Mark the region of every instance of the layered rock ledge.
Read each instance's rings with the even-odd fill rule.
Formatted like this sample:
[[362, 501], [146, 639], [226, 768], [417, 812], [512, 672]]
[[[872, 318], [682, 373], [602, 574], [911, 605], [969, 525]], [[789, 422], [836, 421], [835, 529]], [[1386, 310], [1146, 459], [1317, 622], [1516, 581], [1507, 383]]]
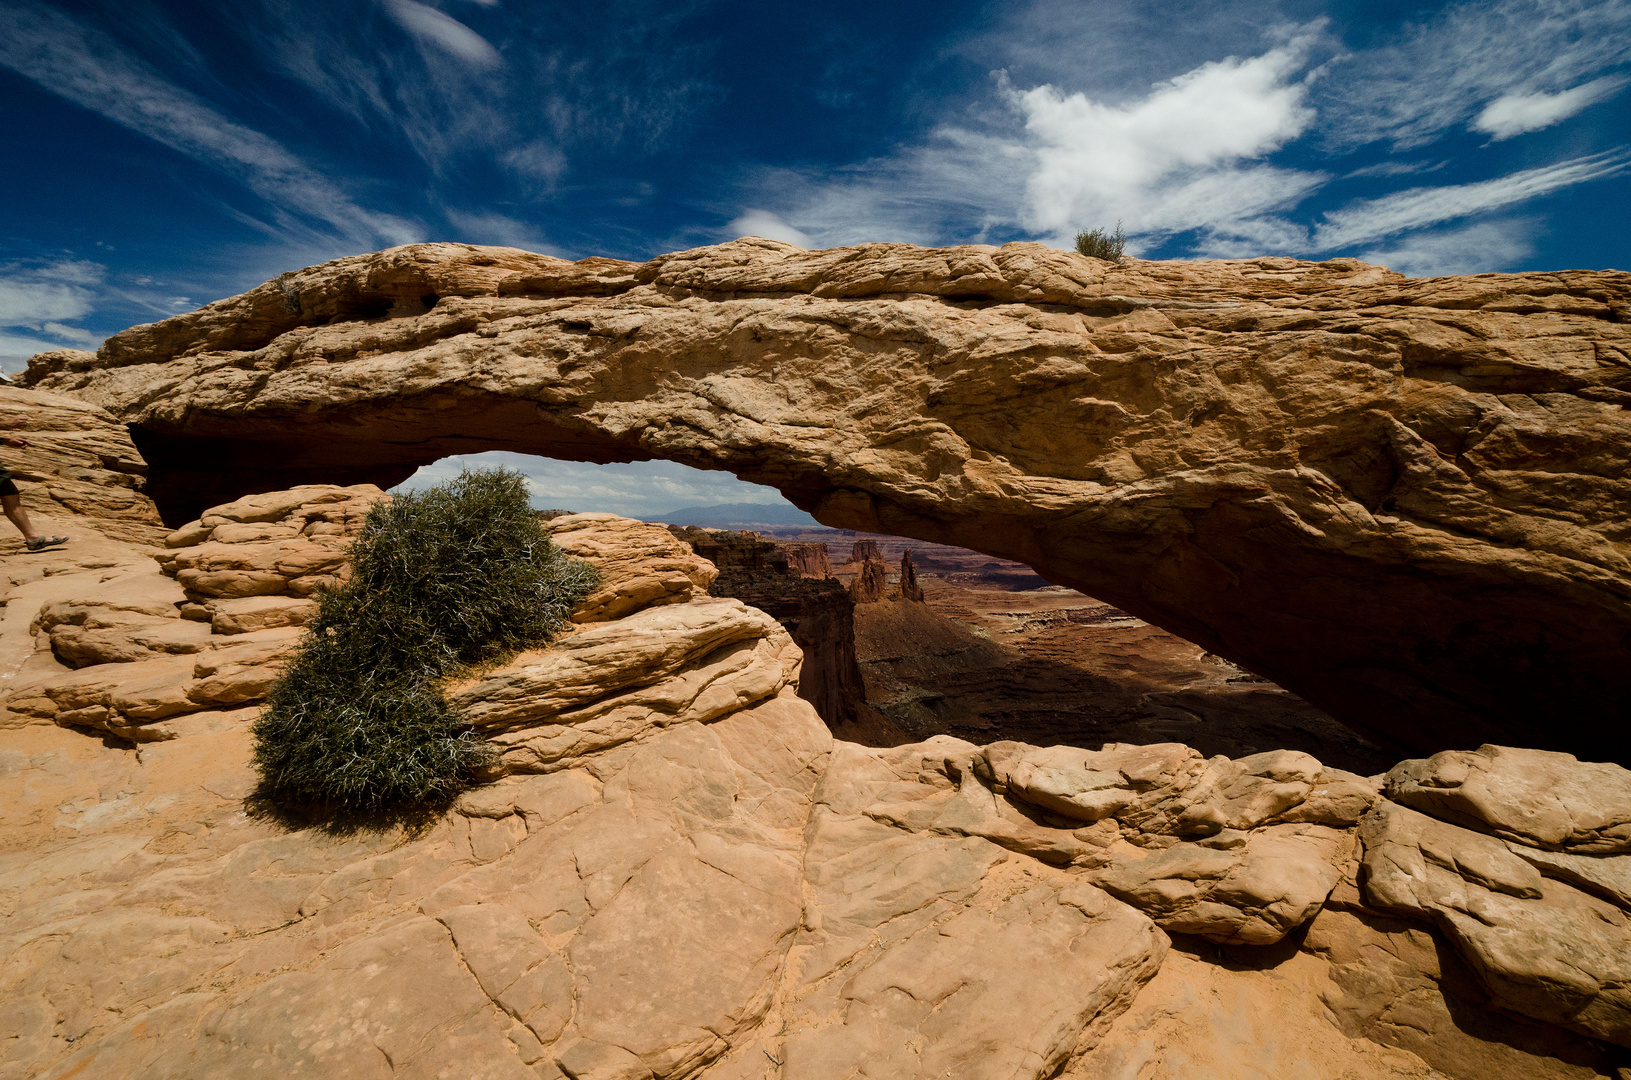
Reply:
[[[21, 623], [33, 649], [0, 726], [0, 1077], [234, 1080], [266, 1074], [579, 1080], [1006, 1078], [1343, 1076], [1355, 1080], [1584, 1080], [1631, 1067], [1631, 771], [1551, 752], [1490, 746], [1403, 762], [1384, 776], [1356, 777], [1294, 750], [1212, 759], [1175, 743], [1074, 748], [939, 738], [882, 750], [836, 740], [798, 691], [800, 653], [775, 619], [734, 599], [707, 595], [717, 570], [664, 528], [605, 515], [560, 516], [548, 524], [561, 545], [601, 569], [602, 582], [557, 641], [446, 687], [461, 712], [501, 747], [496, 774], [423, 829], [340, 834], [288, 827], [252, 812], [247, 723], [320, 578], [345, 576], [344, 546], [377, 489], [306, 487], [216, 506], [153, 549], [123, 542], [124, 560], [87, 568], [67, 548], [32, 556], [44, 576], [6, 593], [8, 625]], [[105, 715], [29, 704], [90, 671], [116, 689], [148, 684], [160, 664], [192, 711], [153, 718], [114, 702]], [[203, 692], [196, 666], [249, 642], [261, 658]]]
[[1631, 274], [1581, 271], [1413, 280], [1347, 259], [1312, 264], [1288, 259], [1114, 265], [1031, 244], [940, 249], [878, 244], [815, 253], [754, 238], [632, 264], [597, 258], [571, 263], [510, 249], [418, 244], [287, 274], [242, 296], [114, 336], [95, 354], [50, 353], [29, 369], [33, 385], [80, 395], [128, 424], [151, 469], [150, 491], [173, 524], [243, 493], [313, 482], [390, 484], [448, 453], [505, 449], [594, 462], [666, 458], [775, 486], [826, 524], [955, 544], [1018, 560], [1268, 677], [1369, 733], [1424, 752], [1496, 741], [1631, 762], [1631, 734], [1615, 718], [1631, 698], [1631, 328]]

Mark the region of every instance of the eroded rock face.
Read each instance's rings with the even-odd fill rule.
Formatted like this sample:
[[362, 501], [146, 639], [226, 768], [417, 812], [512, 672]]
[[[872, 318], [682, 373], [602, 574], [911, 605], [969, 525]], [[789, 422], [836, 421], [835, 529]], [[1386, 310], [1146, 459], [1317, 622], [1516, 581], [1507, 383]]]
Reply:
[[887, 564], [881, 560], [869, 557], [862, 562], [860, 569], [851, 583], [849, 590], [854, 603], [859, 604], [877, 603], [888, 594], [887, 573]]
[[[882, 750], [836, 741], [797, 690], [799, 651], [770, 615], [706, 591], [714, 570], [657, 526], [589, 515], [555, 519], [557, 535], [603, 571], [603, 587], [552, 645], [448, 687], [452, 701], [502, 748], [502, 773], [421, 830], [332, 835], [246, 814], [250, 708], [209, 710], [134, 754], [44, 720], [0, 731], [0, 1032], [6, 1041], [0, 1077], [100, 1075], [226, 1080], [280, 1070], [352, 1077], [455, 1076], [595, 1080], [798, 1077], [1141, 1077], [1586, 1078], [1616, 1064], [1601, 1040], [1626, 1044], [1623, 993], [1631, 856], [1545, 849], [1497, 836], [1536, 816], [1493, 816], [1477, 832], [1388, 800], [1381, 785], [1288, 750], [1212, 759], [1177, 744], [1080, 748], [938, 739]], [[79, 672], [130, 673], [228, 651], [222, 642], [299, 629], [224, 630], [200, 581], [232, 593], [228, 578], [174, 580], [147, 559], [147, 588], [80, 570], [46, 576], [76, 589], [51, 601], [66, 621], [36, 625], [37, 655], [54, 657], [62, 627], [79, 627], [70, 650], [106, 650]], [[266, 549], [343, 535], [378, 491], [312, 487], [238, 501], [177, 532], [162, 556], [174, 571], [283, 574], [282, 599], [321, 564]], [[1577, 823], [1610, 822], [1624, 769], [1572, 766], [1555, 754], [1543, 760]], [[1387, 780], [1448, 787], [1459, 774], [1443, 759], [1402, 764]], [[1489, 783], [1515, 784], [1524, 755], [1489, 746], [1478, 753]], [[7, 617], [43, 602], [26, 584], [7, 595]], [[142, 616], [205, 638], [113, 621]], [[252, 561], [198, 554], [236, 546], [256, 549]], [[188, 651], [119, 660], [133, 649]]]
[[791, 567], [805, 578], [824, 579], [832, 576], [832, 567], [830, 561], [828, 547], [825, 542], [781, 542], [776, 545], [787, 558]]
[[[6, 725], [48, 724], [97, 730], [142, 744], [239, 724], [246, 708], [262, 701], [282, 671], [316, 605], [314, 590], [340, 583], [349, 572], [347, 552], [369, 508], [386, 495], [370, 485], [345, 488], [319, 485], [251, 496], [212, 509], [164, 537], [158, 552], [125, 543], [94, 577], [83, 573], [19, 589], [8, 599], [7, 624], [15, 638], [16, 666], [3, 700]], [[56, 557], [71, 560], [82, 548], [75, 540]]]
[[[0, 464], [13, 474], [21, 494], [23, 507], [40, 520], [34, 523], [40, 532], [50, 534], [57, 524], [64, 523], [63, 533], [83, 535], [85, 528], [114, 541], [150, 543], [164, 534], [159, 512], [145, 492], [146, 462], [139, 456], [124, 426], [107, 413], [73, 396], [0, 385], [0, 433], [27, 439], [28, 448], [0, 447]], [[90, 359], [94, 354], [65, 350]]]
[[[855, 722], [867, 696], [857, 662], [853, 615], [854, 603], [841, 584], [824, 572], [811, 575], [810, 569], [829, 570], [825, 544], [781, 544], [764, 540], [755, 533], [705, 530], [701, 528], [668, 526], [672, 533], [720, 570], [709, 589], [714, 596], [733, 597], [774, 617], [798, 646], [803, 656], [797, 691], [835, 731]], [[794, 557], [803, 561], [795, 568]]]
[[508, 249], [422, 244], [309, 268], [187, 315], [113, 336], [94, 357], [55, 355], [31, 371], [35, 384], [84, 397], [131, 424], [152, 469], [151, 491], [170, 516], [241, 494], [313, 481], [393, 483], [447, 453], [499, 448], [596, 462], [664, 457], [773, 485], [829, 525], [951, 543], [1015, 559], [1246, 666], [1378, 736], [1427, 751], [1493, 741], [1631, 762], [1625, 729], [1579, 719], [1612, 715], [1631, 697], [1628, 463], [1631, 459], [1631, 274], [1588, 271], [1413, 280], [1347, 259], [1312, 264], [1286, 259], [1112, 265], [1032, 244], [931, 250], [888, 244], [814, 252], [754, 238], [631, 264], [595, 259], [573, 264]]

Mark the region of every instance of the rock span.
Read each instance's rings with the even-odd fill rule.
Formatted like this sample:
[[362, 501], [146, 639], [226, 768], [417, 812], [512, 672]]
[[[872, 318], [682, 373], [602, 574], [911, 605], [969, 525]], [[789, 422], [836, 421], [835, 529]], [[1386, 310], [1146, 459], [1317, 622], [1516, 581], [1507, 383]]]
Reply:
[[418, 244], [295, 272], [196, 312], [114, 335], [96, 354], [59, 352], [36, 358], [30, 383], [79, 395], [125, 420], [151, 468], [150, 491], [172, 524], [229, 497], [316, 481], [388, 485], [445, 454], [500, 449], [600, 462], [667, 458], [772, 485], [826, 524], [959, 545], [1018, 560], [1270, 678], [1371, 734], [1425, 751], [1497, 740], [1631, 762], [1631, 730], [1618, 722], [1631, 691], [1631, 283], [1631, 274], [1582, 271], [1414, 280], [1348, 259], [1106, 263], [1032, 244], [939, 249], [882, 244], [817, 252], [753, 238], [633, 264], [597, 258], [572, 263], [510, 249]]

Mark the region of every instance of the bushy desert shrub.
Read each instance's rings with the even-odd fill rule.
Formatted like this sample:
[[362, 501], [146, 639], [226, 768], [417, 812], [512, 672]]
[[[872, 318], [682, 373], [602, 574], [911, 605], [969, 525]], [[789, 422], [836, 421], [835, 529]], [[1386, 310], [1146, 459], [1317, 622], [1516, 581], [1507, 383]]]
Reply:
[[369, 813], [423, 804], [461, 791], [491, 759], [491, 747], [461, 723], [440, 692], [437, 681], [459, 670], [548, 640], [598, 578], [592, 566], [568, 558], [551, 543], [529, 506], [523, 478], [515, 471], [469, 471], [445, 485], [378, 504], [369, 514], [352, 551], [351, 577], [342, 587], [319, 594], [319, 609], [285, 675], [271, 689], [267, 706], [254, 726], [254, 759], [266, 798], [314, 804], [347, 813]]
[[1126, 236], [1119, 220], [1113, 233], [1101, 228], [1088, 231], [1078, 232], [1075, 238], [1075, 248], [1081, 254], [1118, 263], [1123, 262]]

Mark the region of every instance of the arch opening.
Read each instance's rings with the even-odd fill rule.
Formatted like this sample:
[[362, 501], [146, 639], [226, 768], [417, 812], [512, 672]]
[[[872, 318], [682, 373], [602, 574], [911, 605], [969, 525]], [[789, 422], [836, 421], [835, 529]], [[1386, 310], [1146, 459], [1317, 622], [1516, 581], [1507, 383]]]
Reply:
[[[665, 460], [591, 465], [504, 450], [445, 458], [421, 468], [395, 491], [412, 491], [452, 478], [463, 468], [506, 467], [525, 475], [539, 512], [607, 512], [668, 526], [721, 568], [714, 595], [734, 596], [773, 614], [797, 641], [807, 658], [800, 690], [839, 737], [869, 745], [893, 745], [947, 734], [979, 744], [1009, 738], [1039, 745], [1182, 742], [1209, 754], [1240, 757], [1266, 749], [1298, 749], [1336, 767], [1367, 774], [1385, 769], [1398, 757], [1287, 690], [1102, 601], [1045, 580], [1024, 564], [956, 546], [822, 525], [769, 488]], [[874, 588], [863, 588], [868, 559], [880, 563]], [[902, 586], [909, 551], [916, 588]]]

